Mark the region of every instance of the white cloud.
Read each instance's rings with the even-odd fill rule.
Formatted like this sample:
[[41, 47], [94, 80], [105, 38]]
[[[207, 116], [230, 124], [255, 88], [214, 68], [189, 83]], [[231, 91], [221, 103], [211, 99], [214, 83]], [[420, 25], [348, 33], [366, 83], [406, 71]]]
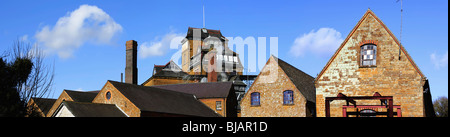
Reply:
[[146, 58], [152, 56], [162, 56], [166, 54], [171, 46], [171, 44], [181, 44], [181, 40], [185, 38], [183, 37], [186, 35], [179, 33], [174, 33], [172, 30], [170, 33], [166, 34], [161, 38], [160, 39], [156, 38], [155, 39], [154, 41], [148, 42], [143, 42], [143, 43], [139, 45], [139, 49], [138, 51], [139, 57], [144, 58]]
[[117, 34], [122, 31], [122, 26], [114, 21], [108, 14], [101, 9], [96, 6], [86, 5], [82, 5], [77, 9], [68, 13], [66, 16], [59, 18], [55, 25], [53, 27], [47, 26], [43, 27], [42, 30], [38, 31], [35, 36], [38, 42], [45, 46], [45, 52], [50, 53], [56, 53], [62, 58], [66, 58], [71, 57], [74, 51], [85, 43], [87, 42], [91, 42], [95, 44], [108, 44], [113, 37]]
[[435, 53], [432, 53], [430, 56], [431, 63], [434, 64], [434, 65], [436, 69], [440, 69], [440, 68], [448, 66], [448, 49], [444, 55], [439, 55]]
[[307, 53], [311, 53], [320, 56], [327, 56], [333, 54], [339, 46], [343, 41], [343, 39], [341, 33], [332, 28], [320, 28], [319, 30], [315, 31], [313, 30], [307, 34], [303, 34], [302, 36], [296, 38], [289, 52], [296, 57], [303, 56], [307, 54]]

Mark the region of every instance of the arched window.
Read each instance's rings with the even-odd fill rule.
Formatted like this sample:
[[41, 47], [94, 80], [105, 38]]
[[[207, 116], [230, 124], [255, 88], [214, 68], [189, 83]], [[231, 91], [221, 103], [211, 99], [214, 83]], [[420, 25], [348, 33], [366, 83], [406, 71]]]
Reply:
[[373, 44], [365, 44], [367, 45], [362, 45], [361, 48], [360, 66], [368, 67], [375, 66], [376, 66], [376, 60], [377, 50], [377, 46]]
[[260, 93], [258, 92], [255, 92], [251, 93], [251, 106], [260, 106]]
[[283, 104], [288, 105], [294, 104], [294, 98], [293, 91], [289, 90], [287, 90], [283, 92]]

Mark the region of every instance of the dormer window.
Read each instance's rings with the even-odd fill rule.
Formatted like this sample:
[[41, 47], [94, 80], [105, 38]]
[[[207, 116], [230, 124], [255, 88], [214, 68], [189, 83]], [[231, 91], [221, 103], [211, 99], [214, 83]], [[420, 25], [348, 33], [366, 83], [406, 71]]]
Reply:
[[373, 44], [366, 44], [361, 46], [360, 55], [360, 66], [363, 67], [371, 67], [376, 66], [376, 60], [377, 46]]

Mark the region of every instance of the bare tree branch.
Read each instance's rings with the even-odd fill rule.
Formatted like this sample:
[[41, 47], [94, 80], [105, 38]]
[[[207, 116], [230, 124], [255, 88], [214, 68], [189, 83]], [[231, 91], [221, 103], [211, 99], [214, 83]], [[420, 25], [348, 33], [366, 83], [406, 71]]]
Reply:
[[[42, 49], [41, 50], [37, 44], [34, 44], [32, 47], [30, 43], [26, 43], [22, 41], [18, 40], [14, 43], [11, 51], [13, 52], [9, 54], [10, 59], [23, 58], [30, 59], [33, 64], [32, 68], [27, 80], [18, 84], [17, 87], [17, 91], [19, 92], [21, 100], [26, 103], [32, 98], [46, 98], [50, 95], [54, 80], [54, 65], [48, 65], [44, 63], [45, 56]], [[28, 110], [27, 115], [31, 114], [34, 110], [34, 106], [26, 106]]]

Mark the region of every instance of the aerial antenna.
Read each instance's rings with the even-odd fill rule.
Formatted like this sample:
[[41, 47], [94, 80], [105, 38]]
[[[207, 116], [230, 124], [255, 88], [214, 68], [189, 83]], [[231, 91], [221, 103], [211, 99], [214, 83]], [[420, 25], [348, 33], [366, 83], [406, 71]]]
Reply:
[[203, 1], [202, 0], [203, 13], [203, 28], [205, 28], [205, 10]]
[[404, 0], [397, 0], [397, 2], [400, 1], [401, 5], [401, 20], [400, 33], [400, 44], [402, 40], [402, 24], [403, 12], [403, 8], [402, 4], [403, 6], [402, 1]]
[[401, 55], [401, 51], [400, 46], [402, 43], [402, 26], [403, 22], [402, 24], [403, 20], [402, 22], [403, 14], [403, 3], [402, 5], [403, 2], [402, 1], [404, 0], [397, 0], [398, 3], [400, 1], [401, 5], [401, 18], [400, 33], [400, 38], [399, 53], [399, 61], [401, 58], [400, 59]]

